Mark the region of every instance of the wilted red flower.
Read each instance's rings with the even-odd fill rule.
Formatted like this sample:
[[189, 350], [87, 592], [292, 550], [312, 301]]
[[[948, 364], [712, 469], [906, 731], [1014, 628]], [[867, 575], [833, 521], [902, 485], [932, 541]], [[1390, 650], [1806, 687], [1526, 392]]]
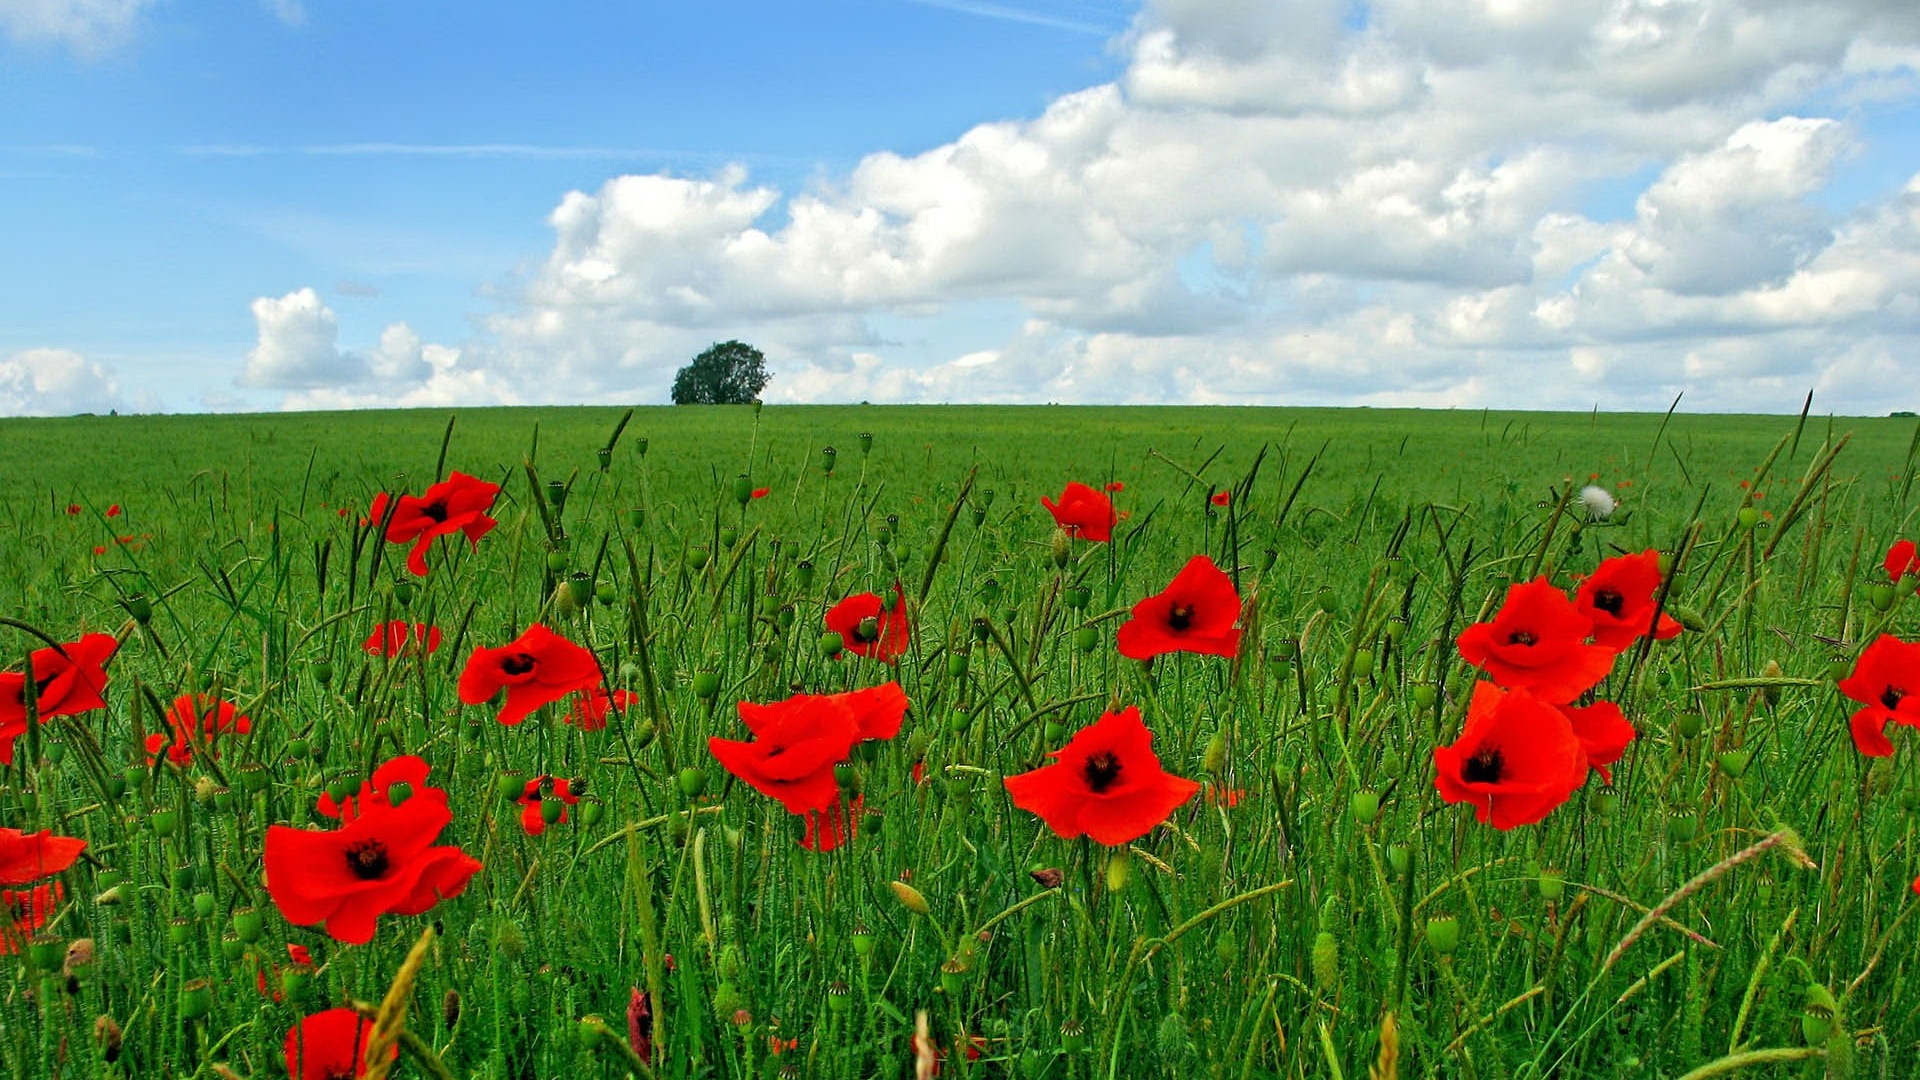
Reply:
[[1229, 505], [1231, 501], [1231, 492], [1227, 489], [1223, 489], [1213, 493], [1210, 497], [1211, 504], [1216, 507], [1225, 507]]
[[1564, 705], [1556, 706], [1569, 722], [1575, 736], [1581, 745], [1590, 767], [1599, 772], [1604, 782], [1611, 783], [1610, 766], [1619, 760], [1628, 744], [1636, 737], [1636, 731], [1615, 703], [1602, 700], [1581, 708]]
[[1151, 748], [1151, 736], [1135, 706], [1129, 706], [1119, 712], [1108, 712], [1093, 724], [1077, 732], [1061, 750], [1050, 753], [1056, 763], [1002, 780], [1015, 806], [1038, 815], [1057, 834], [1069, 840], [1084, 835], [1106, 846], [1125, 844], [1148, 833], [1201, 789], [1199, 783], [1166, 773]]
[[[426, 552], [435, 538], [459, 532], [465, 534], [472, 546], [498, 523], [486, 514], [500, 491], [499, 486], [454, 470], [447, 480], [431, 485], [422, 496], [401, 494], [394, 505], [384, 534], [389, 543], [414, 543], [406, 564], [409, 571], [417, 576], [427, 576]], [[387, 513], [389, 496], [384, 491], [376, 496], [369, 513], [369, 522], [377, 525]]]
[[1444, 801], [1473, 803], [1477, 820], [1503, 830], [1538, 822], [1580, 787], [1588, 772], [1588, 759], [1567, 715], [1523, 690], [1506, 691], [1490, 682], [1477, 682], [1462, 733], [1452, 745], [1435, 749], [1436, 785]]
[[1079, 482], [1068, 482], [1057, 503], [1043, 495], [1040, 500], [1052, 515], [1058, 527], [1070, 536], [1093, 542], [1109, 542], [1117, 517], [1111, 501], [1105, 494]]
[[433, 846], [436, 839], [453, 817], [443, 798], [413, 796], [398, 805], [360, 802], [352, 818], [335, 830], [309, 830], [274, 824], [267, 829], [264, 858], [268, 893], [288, 921], [307, 926], [324, 923], [325, 932], [344, 943], [363, 944], [371, 940], [380, 914], [415, 915], [427, 911], [442, 899], [459, 895], [482, 865], [456, 846]]
[[1661, 579], [1657, 551], [1649, 549], [1641, 553], [1615, 556], [1601, 562], [1576, 590], [1574, 604], [1577, 611], [1592, 622], [1592, 642], [1617, 652], [1624, 650], [1640, 637], [1650, 635], [1659, 640], [1669, 639], [1681, 633], [1682, 626], [1662, 611], [1655, 626], [1657, 594]]
[[363, 814], [375, 812], [415, 798], [423, 798], [444, 805], [448, 802], [445, 790], [426, 784], [431, 766], [417, 755], [403, 755], [388, 760], [374, 770], [369, 780], [362, 783], [357, 793], [336, 801], [330, 793], [323, 792], [317, 801], [316, 808], [321, 815], [349, 824]]
[[549, 630], [544, 625], [534, 624], [512, 643], [501, 647], [476, 649], [468, 661], [458, 683], [458, 695], [468, 705], [484, 704], [505, 688], [506, 698], [498, 717], [502, 724], [517, 725], [536, 708], [569, 695], [601, 684], [600, 668], [592, 652]]
[[119, 516], [123, 513], [122, 507], [118, 504], [111, 504], [105, 512], [105, 516], [109, 518]]
[[[340, 1007], [307, 1016], [288, 1030], [284, 1045], [289, 1080], [355, 1080], [366, 1075], [373, 1063], [367, 1058], [375, 1023], [351, 1008]], [[388, 1060], [397, 1058], [400, 1047], [396, 1043], [388, 1047]]]
[[48, 924], [54, 911], [64, 898], [64, 888], [60, 883], [54, 882], [23, 890], [0, 890], [0, 917], [7, 921], [0, 924], [0, 955], [10, 955], [18, 952], [33, 934]]
[[891, 739], [898, 731], [909, 703], [899, 684], [890, 682], [879, 687], [833, 695], [798, 695], [769, 705], [740, 701], [737, 712], [756, 739], [749, 742], [710, 737], [709, 749], [725, 769], [796, 814], [830, 810], [839, 799], [833, 767], [846, 759], [853, 746], [864, 739]]
[[649, 992], [630, 986], [630, 997], [627, 1013], [628, 1037], [636, 1055], [643, 1061], [651, 1062], [653, 1057], [652, 1050], [653, 1017]]
[[638, 694], [622, 689], [607, 690], [597, 686], [588, 690], [577, 692], [574, 696], [572, 704], [563, 720], [580, 728], [584, 731], [597, 731], [605, 728], [611, 711], [615, 709], [623, 711], [636, 705], [640, 699]]
[[1164, 653], [1180, 651], [1232, 657], [1238, 654], [1242, 631], [1234, 625], [1241, 616], [1241, 601], [1231, 579], [1204, 554], [1193, 557], [1162, 592], [1134, 604], [1130, 619], [1118, 629], [1117, 642], [1121, 655], [1142, 661]]
[[[107, 679], [103, 665], [114, 655], [119, 643], [113, 634], [100, 633], [84, 635], [79, 641], [33, 651], [28, 659], [35, 688], [35, 707], [41, 721], [64, 715], [73, 715], [105, 706], [103, 694]], [[0, 673], [0, 763], [12, 763], [14, 741], [26, 732], [27, 720], [25, 694], [27, 674], [16, 672]]]
[[386, 657], [398, 656], [411, 645], [424, 644], [425, 651], [430, 654], [440, 647], [442, 640], [442, 631], [437, 627], [422, 623], [410, 624], [402, 620], [395, 620], [377, 626], [363, 644], [363, 649], [369, 654]]
[[145, 746], [150, 764], [164, 749], [169, 762], [184, 767], [192, 761], [195, 738], [210, 749], [216, 734], [231, 732], [245, 734], [251, 731], [251, 718], [239, 714], [230, 702], [216, 700], [200, 695], [185, 695], [176, 699], [166, 716], [171, 735], [156, 732], [147, 736]]
[[1890, 579], [1897, 584], [1903, 576], [1912, 573], [1920, 573], [1920, 551], [1913, 540], [1902, 539], [1896, 541], [1889, 549], [1883, 561], [1883, 566]]
[[1592, 620], [1580, 612], [1568, 598], [1542, 577], [1508, 587], [1502, 608], [1490, 622], [1474, 624], [1462, 631], [1457, 640], [1461, 657], [1486, 671], [1497, 685], [1512, 690], [1528, 690], [1537, 700], [1557, 705], [1570, 702], [1605, 677], [1613, 665], [1616, 650], [1586, 641], [1594, 632]]
[[829, 609], [825, 616], [825, 628], [841, 635], [845, 649], [858, 655], [892, 663], [908, 649], [910, 631], [904, 594], [896, 582], [890, 608], [877, 593], [862, 593], [847, 597]]
[[0, 828], [0, 884], [25, 884], [68, 869], [87, 846], [86, 840], [52, 835], [51, 829], [32, 834], [9, 828]]
[[1850, 717], [1850, 731], [1857, 750], [1866, 756], [1887, 756], [1893, 754], [1893, 747], [1884, 730], [1889, 722], [1920, 728], [1920, 684], [1920, 643], [1906, 643], [1891, 635], [1883, 634], [1863, 650], [1851, 674], [1837, 684], [1842, 695], [1864, 705]]
[[556, 823], [566, 823], [568, 819], [565, 807], [578, 804], [580, 797], [573, 789], [573, 782], [566, 778], [556, 778], [542, 775], [528, 781], [522, 794], [517, 801], [523, 808], [521, 820], [524, 830], [528, 835], [537, 836], [544, 832], [547, 825], [542, 804], [545, 798], [554, 798], [562, 804], [562, 809]]

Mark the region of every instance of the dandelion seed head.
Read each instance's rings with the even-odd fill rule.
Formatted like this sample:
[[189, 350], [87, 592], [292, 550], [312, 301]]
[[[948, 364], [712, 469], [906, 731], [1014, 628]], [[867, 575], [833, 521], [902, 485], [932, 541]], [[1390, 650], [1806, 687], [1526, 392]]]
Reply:
[[1610, 517], [1616, 508], [1617, 504], [1613, 496], [1605, 489], [1596, 485], [1588, 485], [1580, 491], [1578, 498], [1592, 520], [1605, 520]]

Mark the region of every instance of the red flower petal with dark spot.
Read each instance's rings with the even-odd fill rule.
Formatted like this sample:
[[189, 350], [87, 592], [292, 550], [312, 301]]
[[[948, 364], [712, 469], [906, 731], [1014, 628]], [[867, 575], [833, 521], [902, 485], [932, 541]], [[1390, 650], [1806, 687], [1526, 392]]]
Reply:
[[1111, 501], [1101, 492], [1079, 482], [1069, 482], [1057, 503], [1043, 495], [1040, 500], [1043, 505], [1052, 515], [1058, 527], [1071, 536], [1092, 542], [1109, 542], [1117, 517]]
[[[486, 514], [500, 491], [499, 486], [454, 470], [447, 480], [431, 485], [422, 496], [400, 495], [392, 508], [385, 535], [389, 543], [414, 543], [406, 564], [409, 571], [418, 576], [427, 576], [426, 552], [436, 537], [463, 533], [473, 546], [498, 523]], [[388, 509], [386, 493], [375, 498], [370, 513], [370, 522], [377, 524]]]
[[1639, 638], [1650, 635], [1659, 640], [1669, 639], [1681, 633], [1682, 627], [1676, 620], [1662, 612], [1655, 627], [1655, 607], [1661, 579], [1657, 551], [1649, 549], [1641, 553], [1617, 556], [1603, 561], [1578, 587], [1573, 601], [1576, 610], [1592, 622], [1592, 642], [1618, 652], [1624, 650]]
[[1203, 554], [1192, 558], [1162, 593], [1145, 598], [1133, 606], [1130, 619], [1118, 629], [1117, 644], [1122, 656], [1143, 660], [1165, 653], [1180, 651], [1232, 657], [1238, 654], [1242, 631], [1235, 626], [1241, 616], [1241, 600], [1230, 578]]
[[1485, 681], [1476, 684], [1462, 735], [1451, 745], [1435, 749], [1436, 787], [1444, 801], [1473, 803], [1477, 820], [1503, 830], [1540, 821], [1582, 785], [1589, 769], [1586, 755], [1567, 715], [1523, 690], [1507, 691]]
[[[42, 722], [57, 716], [77, 714], [106, 706], [103, 694], [107, 680], [104, 666], [118, 649], [118, 639], [112, 634], [98, 633], [85, 635], [79, 641], [63, 644], [60, 649], [46, 648], [35, 650], [28, 657], [35, 689], [35, 707]], [[26, 675], [20, 672], [0, 673], [0, 763], [12, 763], [14, 740], [26, 733]]]
[[1891, 635], [1883, 634], [1864, 649], [1848, 677], [1839, 681], [1838, 689], [1846, 697], [1864, 705], [1850, 716], [1850, 732], [1858, 752], [1868, 756], [1887, 756], [1893, 754], [1893, 745], [1884, 732], [1888, 722], [1920, 728], [1920, 643], [1906, 643]]
[[1085, 835], [1104, 845], [1122, 845], [1145, 835], [1201, 789], [1199, 783], [1166, 773], [1151, 748], [1151, 736], [1136, 707], [1129, 706], [1119, 712], [1110, 712], [1074, 735], [1062, 749], [1053, 753], [1056, 763], [1002, 780], [1015, 806], [1038, 815], [1057, 835], [1069, 839]]
[[487, 702], [504, 688], [507, 697], [497, 719], [503, 724], [516, 725], [535, 709], [573, 693], [592, 689], [601, 683], [601, 671], [593, 653], [539, 624], [534, 624], [512, 643], [496, 648], [478, 648], [470, 657], [457, 685], [460, 699], [469, 706]]
[[841, 635], [845, 650], [891, 664], [908, 649], [910, 631], [904, 595], [898, 583], [893, 588], [894, 600], [890, 612], [879, 595], [870, 592], [852, 595], [834, 605], [825, 615], [825, 628]]
[[1537, 699], [1554, 705], [1570, 702], [1604, 678], [1612, 668], [1616, 651], [1605, 646], [1586, 643], [1594, 631], [1592, 620], [1581, 613], [1572, 602], [1543, 577], [1509, 587], [1502, 607], [1492, 621], [1469, 626], [1457, 637], [1460, 657], [1486, 671], [1496, 684], [1509, 690], [1528, 690]]

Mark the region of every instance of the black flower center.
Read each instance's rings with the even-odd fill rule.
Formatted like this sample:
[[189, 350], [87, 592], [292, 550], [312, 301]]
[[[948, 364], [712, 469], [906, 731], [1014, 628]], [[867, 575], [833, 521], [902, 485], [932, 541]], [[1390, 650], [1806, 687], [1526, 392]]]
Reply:
[[1494, 784], [1501, 780], [1504, 769], [1504, 763], [1500, 750], [1492, 747], [1483, 747], [1466, 761], [1462, 771], [1463, 779], [1468, 782]]
[[1171, 608], [1167, 617], [1168, 626], [1177, 631], [1185, 631], [1190, 627], [1194, 614], [1194, 607], [1189, 604], [1176, 604]]
[[370, 839], [355, 843], [346, 849], [345, 857], [349, 870], [361, 880], [375, 880], [383, 877], [389, 866], [388, 850], [384, 842], [376, 839]]
[[1532, 646], [1536, 644], [1538, 639], [1531, 631], [1522, 629], [1512, 632], [1508, 637], [1508, 644], [1526, 646]]
[[448, 518], [448, 509], [443, 502], [424, 503], [420, 508], [420, 514], [437, 523], [444, 523]]
[[1619, 591], [1611, 589], [1599, 589], [1593, 596], [1593, 606], [1616, 618], [1620, 617], [1624, 606], [1624, 597]]
[[517, 653], [504, 658], [501, 662], [501, 670], [509, 675], [517, 676], [529, 673], [534, 669], [537, 663], [536, 658], [530, 654], [524, 653]]
[[1111, 751], [1103, 751], [1089, 756], [1083, 768], [1083, 774], [1091, 791], [1096, 794], [1102, 794], [1117, 781], [1122, 769], [1121, 763]]
[[1906, 695], [1906, 691], [1901, 688], [1889, 685], [1885, 689], [1880, 698], [1883, 705], [1890, 710], [1897, 710], [1900, 703]]

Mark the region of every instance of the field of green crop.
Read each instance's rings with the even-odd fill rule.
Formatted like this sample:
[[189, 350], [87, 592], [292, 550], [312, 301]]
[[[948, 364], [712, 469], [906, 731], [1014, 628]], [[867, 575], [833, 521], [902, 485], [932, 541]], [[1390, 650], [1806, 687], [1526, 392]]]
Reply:
[[[0, 1074], [25, 1077], [691, 1077], [1326, 1077], [1907, 1076], [1920, 1058], [1919, 877], [1918, 662], [1892, 650], [1920, 637], [1914, 575], [1886, 558], [1913, 522], [1914, 420], [1193, 408], [772, 407], [512, 410], [0, 421], [0, 720]], [[1570, 597], [1607, 559], [1655, 551], [1649, 606], [1680, 632], [1606, 648], [1600, 681], [1557, 692], [1460, 644], [1469, 626], [1517, 616], [1509, 585]], [[1075, 481], [1112, 500], [1111, 540], [1061, 529], [1047, 507]], [[1572, 738], [1562, 710], [1613, 704], [1633, 730], [1614, 757]], [[1891, 756], [1863, 755], [1855, 712], [1887, 718]], [[1538, 626], [1498, 621], [1498, 648], [1533, 648]], [[1131, 706], [1152, 738], [1100, 742]], [[1204, 592], [1179, 587], [1203, 554], [1222, 571]], [[1486, 735], [1493, 681], [1511, 690], [1499, 736]], [[1497, 794], [1449, 802], [1446, 772]], [[483, 494], [433, 501], [456, 471]], [[1131, 660], [1141, 629], [1173, 651]]]

